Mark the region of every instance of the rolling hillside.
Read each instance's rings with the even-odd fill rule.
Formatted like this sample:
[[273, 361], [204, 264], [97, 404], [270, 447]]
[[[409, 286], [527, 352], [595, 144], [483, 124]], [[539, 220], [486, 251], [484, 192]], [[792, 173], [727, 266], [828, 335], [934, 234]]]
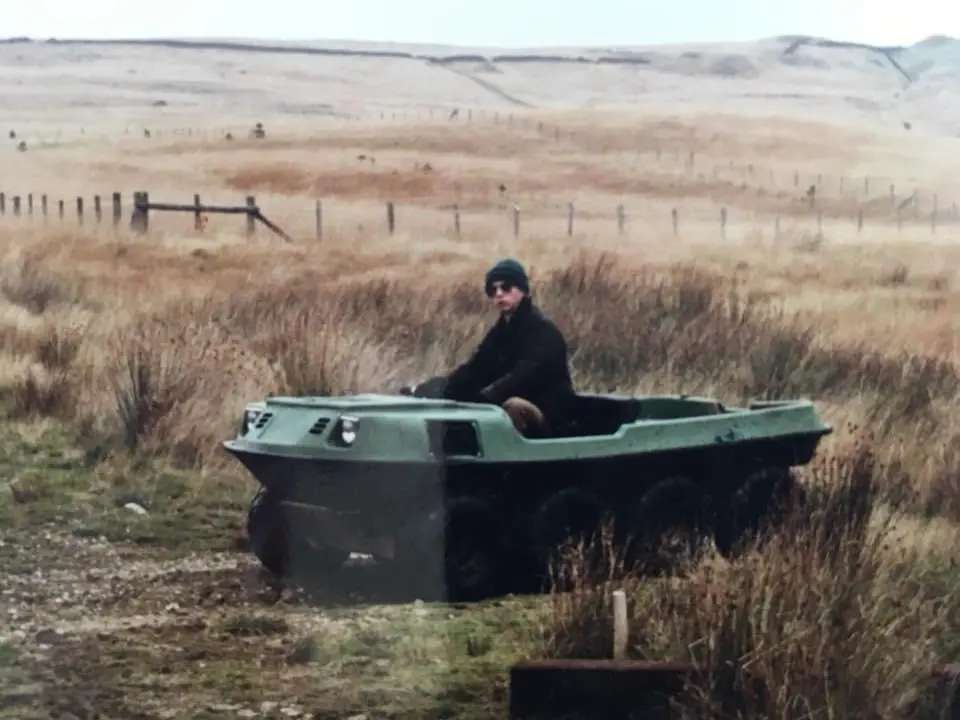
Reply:
[[238, 122], [272, 119], [375, 115], [382, 112], [447, 111], [457, 107], [500, 109], [618, 106], [645, 108], [717, 107], [718, 102], [729, 109], [871, 121], [895, 128], [907, 120], [916, 130], [960, 135], [960, 40], [935, 36], [909, 47], [885, 48], [788, 35], [753, 43], [615, 48], [546, 48], [511, 50], [328, 41], [298, 44], [240, 40], [200, 40], [104, 41], [11, 39], [0, 44], [0, 90], [7, 101], [6, 122], [51, 125], [78, 123], [202, 124], [207, 116], [235, 116]]

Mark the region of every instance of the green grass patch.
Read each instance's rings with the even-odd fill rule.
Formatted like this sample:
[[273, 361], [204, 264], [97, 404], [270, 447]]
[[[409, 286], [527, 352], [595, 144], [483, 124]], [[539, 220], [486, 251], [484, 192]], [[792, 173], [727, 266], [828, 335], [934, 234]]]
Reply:
[[[138, 545], [155, 554], [173, 556], [187, 552], [228, 549], [242, 523], [254, 483], [241, 472], [202, 475], [194, 472], [172, 470], [149, 458], [132, 456], [99, 460], [91, 456], [67, 426], [52, 420], [35, 423], [8, 422], [0, 426], [0, 522], [6, 530], [1, 534], [5, 544], [16, 545], [18, 532], [48, 528], [69, 532], [82, 537], [103, 537], [113, 542]], [[130, 503], [146, 510], [143, 514], [126, 506]], [[0, 545], [0, 559], [5, 549]]]
[[218, 707], [236, 717], [241, 710], [294, 707], [317, 718], [340, 718], [362, 715], [381, 718], [503, 718], [507, 708], [507, 688], [510, 664], [531, 652], [532, 624], [537, 622], [542, 601], [509, 600], [460, 609], [431, 605], [358, 607], [319, 613], [311, 610], [233, 610], [222, 616], [104, 634], [58, 647], [42, 674], [60, 678], [56, 694], [49, 692], [42, 700], [48, 710], [58, 710], [96, 689], [99, 696], [98, 711], [111, 716], [140, 717], [162, 708], [194, 717]]

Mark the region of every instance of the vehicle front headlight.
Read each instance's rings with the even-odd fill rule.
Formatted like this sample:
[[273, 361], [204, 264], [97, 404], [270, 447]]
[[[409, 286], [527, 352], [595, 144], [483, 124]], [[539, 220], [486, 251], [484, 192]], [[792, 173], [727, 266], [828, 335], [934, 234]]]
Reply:
[[340, 444], [347, 446], [353, 445], [357, 437], [359, 422], [358, 418], [350, 416], [341, 416], [338, 425], [338, 440]]
[[240, 436], [244, 436], [251, 431], [260, 414], [261, 414], [259, 410], [246, 409], [241, 420], [239, 431]]

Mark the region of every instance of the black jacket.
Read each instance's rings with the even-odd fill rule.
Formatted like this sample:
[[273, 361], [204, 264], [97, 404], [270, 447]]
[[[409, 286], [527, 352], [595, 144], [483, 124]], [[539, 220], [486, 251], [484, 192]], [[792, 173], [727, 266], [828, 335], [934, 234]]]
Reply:
[[564, 414], [574, 390], [568, 366], [566, 341], [557, 326], [526, 297], [520, 304], [508, 323], [502, 316], [487, 333], [472, 357], [447, 376], [435, 378], [427, 382], [445, 398], [457, 400], [501, 404], [510, 397], [521, 397], [537, 405], [552, 425]]

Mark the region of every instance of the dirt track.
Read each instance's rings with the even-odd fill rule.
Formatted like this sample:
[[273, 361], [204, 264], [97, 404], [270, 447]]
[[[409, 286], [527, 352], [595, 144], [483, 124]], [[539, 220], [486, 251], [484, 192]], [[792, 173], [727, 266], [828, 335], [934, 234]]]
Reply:
[[[209, 553], [172, 560], [152, 559], [142, 548], [121, 549], [102, 540], [73, 537], [52, 531], [5, 539], [0, 553], [6, 572], [1, 579], [2, 615], [0, 622], [0, 718], [119, 718], [225, 717], [358, 718], [373, 709], [376, 717], [430, 717], [467, 707], [450, 673], [462, 671], [460, 644], [476, 647], [477, 611], [414, 604], [353, 606], [335, 598], [308, 600], [271, 582], [248, 553]], [[471, 630], [461, 637], [453, 624], [469, 618]]]
[[[145, 559], [142, 551], [123, 551], [103, 541], [71, 537], [48, 532], [2, 547], [7, 572], [2, 581], [3, 611], [0, 630], [7, 652], [4, 712], [21, 717], [56, 717], [68, 712], [80, 717], [173, 717], [176, 713], [177, 675], [187, 669], [183, 665], [223, 651], [237, 657], [244, 655], [244, 644], [225, 632], [210, 631], [230, 612], [275, 604], [279, 596], [257, 578], [257, 569], [247, 556], [239, 554], [209, 554], [170, 562]], [[155, 671], [162, 675], [167, 662], [170, 683], [165, 688], [147, 679], [128, 676], [127, 671]], [[256, 649], [266, 659], [280, 660], [289, 649], [276, 640]], [[154, 645], [156, 650], [145, 654], [144, 645]], [[203, 710], [191, 702], [190, 713]]]

